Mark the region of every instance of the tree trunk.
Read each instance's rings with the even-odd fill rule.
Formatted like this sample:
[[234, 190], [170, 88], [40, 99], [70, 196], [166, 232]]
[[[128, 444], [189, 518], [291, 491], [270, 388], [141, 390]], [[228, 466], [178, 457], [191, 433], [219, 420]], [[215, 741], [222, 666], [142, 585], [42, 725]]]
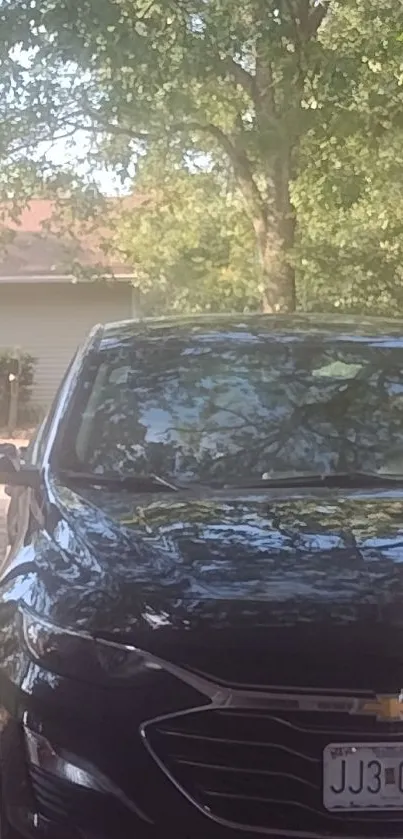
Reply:
[[262, 268], [264, 289], [262, 300], [262, 308], [264, 312], [269, 313], [294, 312], [296, 307], [295, 273], [294, 268], [289, 262], [285, 242], [285, 237], [276, 231], [268, 232], [266, 249], [262, 255]]
[[263, 294], [262, 305], [263, 311], [270, 313], [295, 311], [296, 305], [295, 271], [290, 259], [292, 249], [294, 245], [296, 224], [294, 209], [291, 203], [290, 194], [290, 152], [286, 152], [277, 163], [273, 180], [275, 213], [271, 223], [267, 222], [265, 234], [258, 242], [265, 290]]

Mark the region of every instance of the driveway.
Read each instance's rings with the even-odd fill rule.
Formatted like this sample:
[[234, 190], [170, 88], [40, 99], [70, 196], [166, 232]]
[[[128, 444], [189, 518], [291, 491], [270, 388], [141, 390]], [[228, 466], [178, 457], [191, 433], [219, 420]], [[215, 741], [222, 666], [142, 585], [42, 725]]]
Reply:
[[5, 520], [6, 512], [8, 501], [8, 497], [4, 493], [4, 487], [0, 484], [0, 565], [3, 558], [6, 546], [6, 527]]
[[[0, 484], [0, 568], [6, 547], [6, 524], [5, 519], [7, 507], [9, 499], [4, 492], [4, 486]], [[18, 447], [22, 447], [28, 445], [28, 440], [24, 438], [12, 439], [7, 439], [1, 438], [0, 442], [5, 443], [7, 442], [12, 443]]]

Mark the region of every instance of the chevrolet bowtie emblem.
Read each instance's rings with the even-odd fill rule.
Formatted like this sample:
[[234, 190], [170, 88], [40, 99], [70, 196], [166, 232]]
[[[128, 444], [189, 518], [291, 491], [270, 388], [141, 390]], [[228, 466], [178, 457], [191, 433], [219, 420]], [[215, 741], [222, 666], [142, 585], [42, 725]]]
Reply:
[[372, 700], [368, 700], [360, 703], [358, 713], [376, 716], [377, 720], [384, 722], [403, 722], [403, 692], [398, 695], [390, 695], [378, 696]]

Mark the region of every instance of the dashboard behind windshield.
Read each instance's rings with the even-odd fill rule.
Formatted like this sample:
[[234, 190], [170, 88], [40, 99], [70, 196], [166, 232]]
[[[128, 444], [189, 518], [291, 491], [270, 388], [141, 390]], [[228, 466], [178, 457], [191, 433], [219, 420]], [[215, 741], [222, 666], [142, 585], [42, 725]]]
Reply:
[[73, 408], [63, 447], [63, 466], [103, 474], [158, 474], [181, 482], [209, 481], [226, 483], [288, 475], [358, 471], [379, 471], [390, 474], [403, 472], [403, 349], [358, 341], [278, 340], [251, 336], [249, 341], [236, 334], [233, 339], [203, 340], [171, 337], [163, 342], [156, 337], [142, 338], [140, 345], [125, 345], [100, 351], [88, 366]]

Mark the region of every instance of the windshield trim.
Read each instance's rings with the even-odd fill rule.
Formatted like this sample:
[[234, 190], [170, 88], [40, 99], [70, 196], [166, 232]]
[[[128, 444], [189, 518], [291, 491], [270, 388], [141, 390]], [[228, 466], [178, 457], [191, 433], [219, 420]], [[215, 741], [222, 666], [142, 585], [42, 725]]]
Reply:
[[123, 475], [108, 473], [107, 474], [91, 472], [62, 469], [54, 476], [59, 480], [78, 483], [103, 486], [136, 488], [138, 486], [141, 491], [148, 491], [150, 487], [157, 491], [179, 492], [182, 487], [156, 474], [142, 475]]

